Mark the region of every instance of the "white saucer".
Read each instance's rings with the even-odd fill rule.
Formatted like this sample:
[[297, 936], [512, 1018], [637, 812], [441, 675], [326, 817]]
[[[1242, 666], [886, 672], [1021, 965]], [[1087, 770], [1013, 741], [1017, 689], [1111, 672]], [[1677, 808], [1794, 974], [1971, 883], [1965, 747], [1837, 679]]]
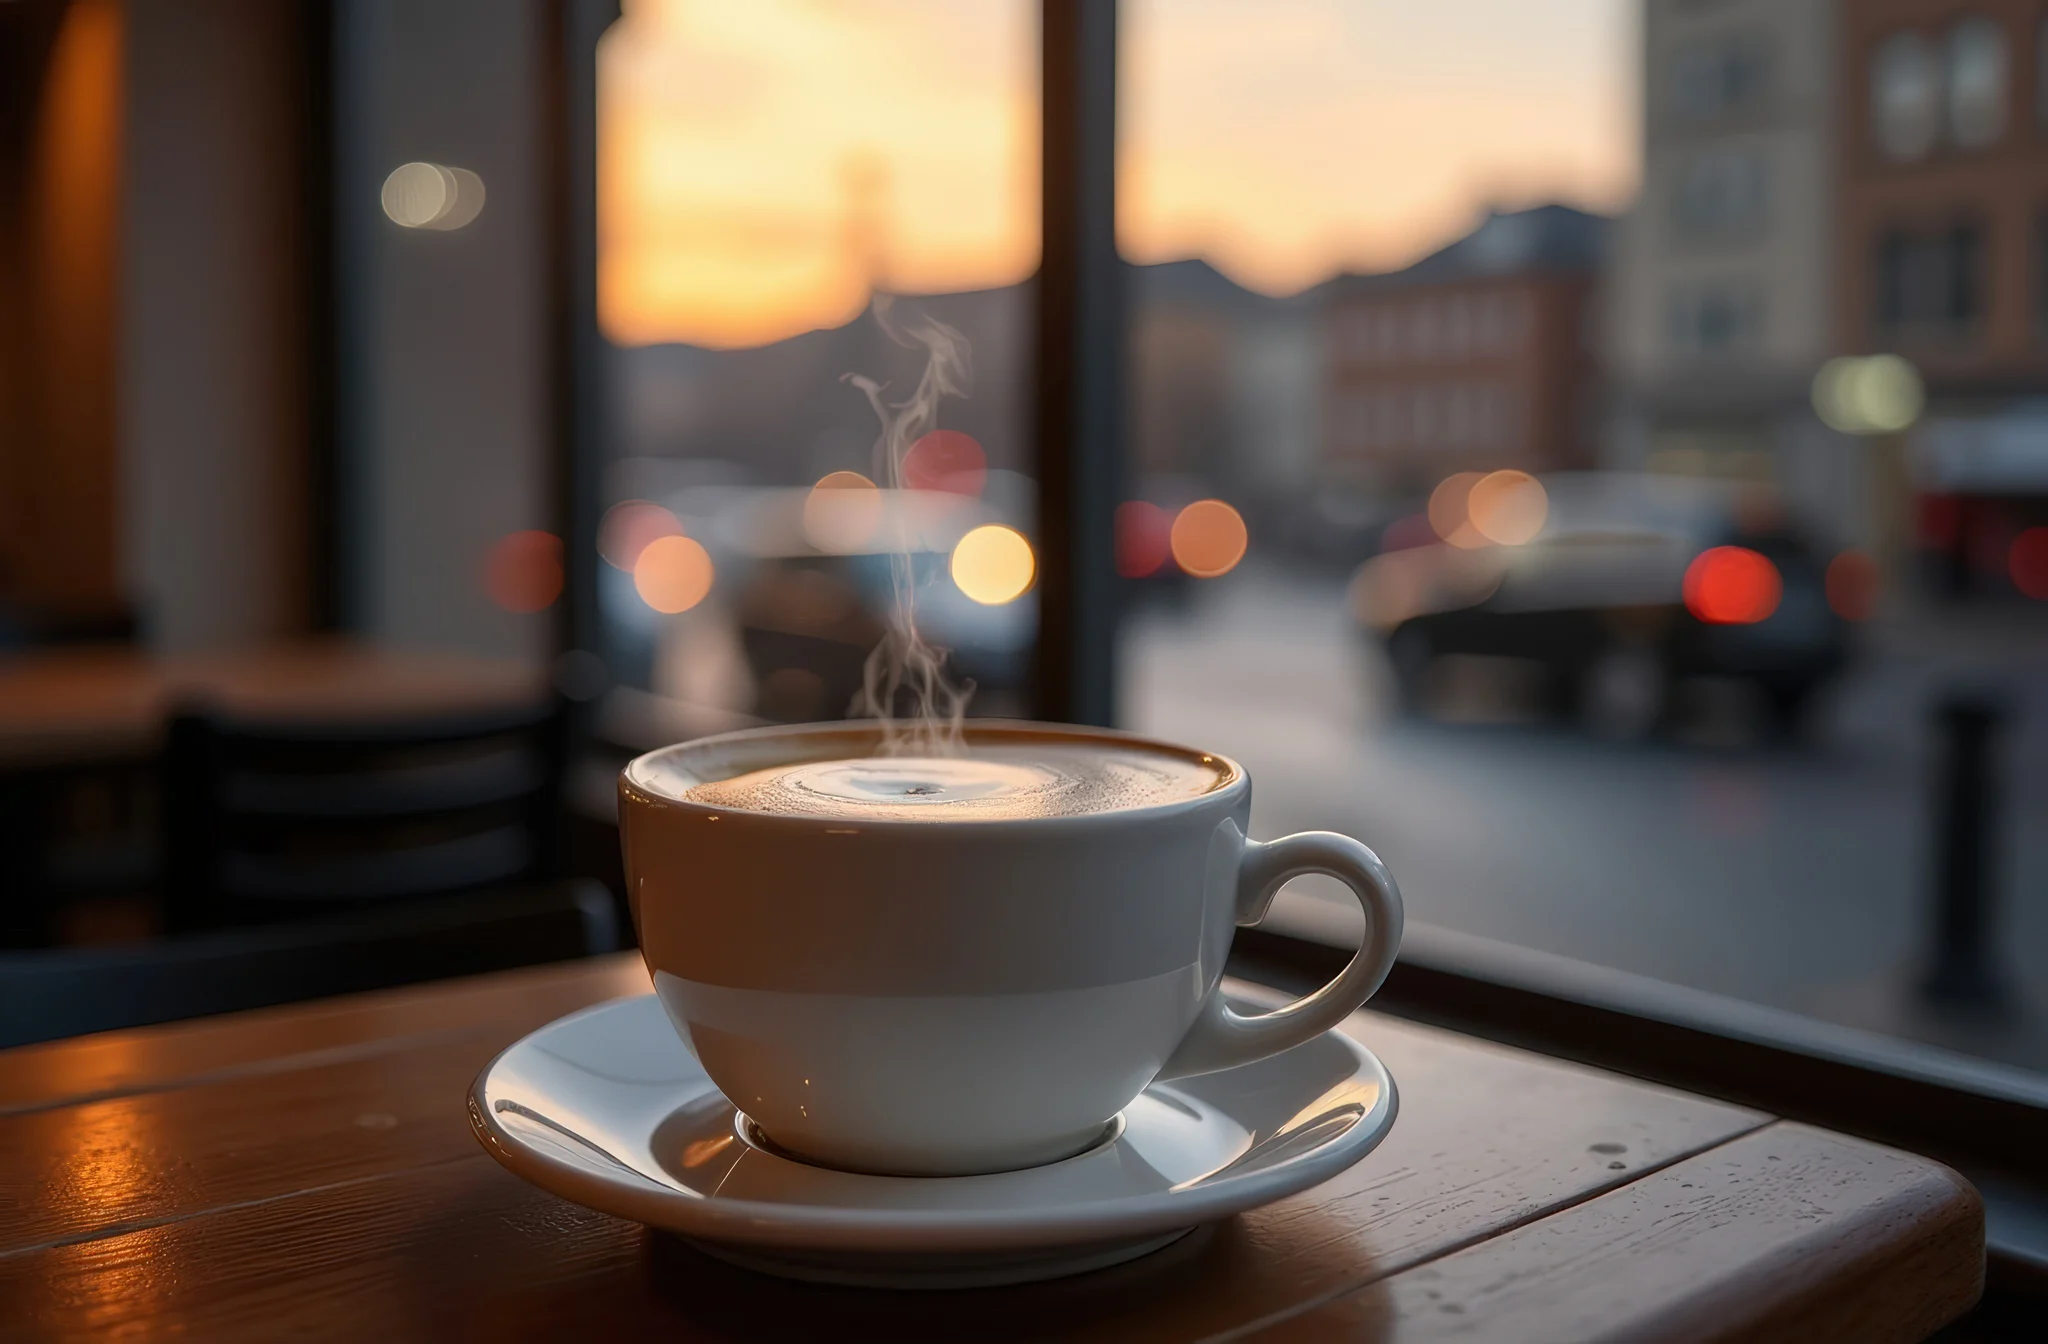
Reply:
[[1389, 1131], [1397, 1109], [1393, 1080], [1369, 1050], [1337, 1031], [1252, 1065], [1149, 1087], [1088, 1151], [1062, 1161], [1016, 1171], [946, 1179], [858, 1174], [806, 1164], [772, 1151], [714, 1086], [674, 1033], [654, 996], [605, 1003], [557, 1020], [512, 1045], [482, 1072], [470, 1091], [471, 1126], [490, 1153], [514, 1173], [570, 1201], [682, 1235], [708, 1254], [763, 1272], [827, 1282], [896, 1287], [969, 1287], [1056, 1277], [1119, 1263], [1167, 1245], [1197, 1225], [1268, 1203], [1323, 1181], [1364, 1157]]

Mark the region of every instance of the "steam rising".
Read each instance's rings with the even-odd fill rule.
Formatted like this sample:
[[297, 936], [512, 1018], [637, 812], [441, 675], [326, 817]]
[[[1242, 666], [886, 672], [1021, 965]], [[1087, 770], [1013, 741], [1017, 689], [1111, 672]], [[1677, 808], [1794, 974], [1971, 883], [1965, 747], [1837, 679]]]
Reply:
[[[957, 684], [945, 671], [946, 651], [926, 643], [916, 627], [916, 579], [908, 550], [900, 545], [890, 556], [893, 597], [887, 632], [866, 661], [862, 688], [851, 708], [852, 715], [879, 719], [884, 734], [878, 753], [885, 756], [964, 756], [962, 725], [973, 683]], [[866, 395], [882, 426], [875, 448], [877, 479], [889, 489], [905, 489], [904, 461], [910, 447], [935, 427], [941, 397], [965, 395], [969, 381], [968, 344], [960, 332], [924, 314], [900, 319], [889, 296], [876, 296], [873, 314], [885, 333], [898, 344], [926, 351], [927, 363], [913, 393], [903, 402], [887, 402], [882, 385], [862, 375], [845, 376]]]

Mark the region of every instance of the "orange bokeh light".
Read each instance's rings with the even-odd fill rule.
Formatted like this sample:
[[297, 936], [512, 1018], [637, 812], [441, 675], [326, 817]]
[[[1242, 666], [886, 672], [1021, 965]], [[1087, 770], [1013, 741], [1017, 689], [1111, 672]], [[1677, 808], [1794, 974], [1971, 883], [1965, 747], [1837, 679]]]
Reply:
[[650, 608], [665, 614], [676, 614], [693, 608], [709, 594], [714, 578], [714, 568], [709, 555], [702, 545], [687, 536], [677, 535], [655, 539], [640, 552], [633, 570], [635, 589]]
[[1762, 621], [1776, 611], [1782, 595], [1782, 580], [1776, 567], [1765, 555], [1741, 546], [1719, 546], [1699, 554], [1688, 567], [1683, 578], [1683, 596], [1686, 607], [1697, 619], [1708, 624], [1749, 624]]
[[2048, 600], [2048, 527], [2034, 527], [2022, 531], [2011, 544], [2007, 558], [2009, 574], [2015, 586], [2023, 595], [2039, 600]]
[[856, 552], [872, 543], [883, 514], [882, 498], [876, 483], [858, 472], [842, 470], [828, 473], [814, 485], [804, 501], [801, 521], [805, 537], [814, 548], [831, 555]]
[[1117, 506], [1114, 522], [1114, 544], [1115, 564], [1118, 574], [1126, 578], [1142, 578], [1157, 573], [1166, 563], [1171, 553], [1172, 518], [1164, 509], [1148, 501], [1132, 500]]
[[1014, 529], [997, 524], [985, 524], [968, 531], [954, 547], [950, 568], [953, 579], [962, 592], [977, 604], [991, 606], [1007, 604], [1028, 590], [1035, 576], [1035, 556], [1027, 539]]
[[1870, 556], [1860, 550], [1850, 549], [1839, 553], [1829, 564], [1825, 574], [1825, 593], [1830, 608], [1844, 620], [1859, 621], [1868, 619], [1874, 613], [1880, 580], [1878, 566]]
[[560, 596], [564, 583], [562, 544], [557, 536], [542, 530], [522, 530], [504, 536], [492, 546], [485, 559], [484, 586], [491, 600], [503, 610], [521, 613], [539, 612], [550, 606]]
[[603, 559], [616, 568], [630, 572], [646, 546], [658, 538], [682, 534], [682, 528], [679, 521], [671, 511], [658, 504], [645, 500], [627, 500], [612, 506], [604, 515], [598, 529], [598, 549]]
[[1241, 561], [1248, 547], [1248, 532], [1242, 517], [1235, 508], [1220, 499], [1205, 499], [1187, 505], [1173, 521], [1169, 535], [1170, 552], [1183, 571], [1197, 578], [1213, 578], [1228, 573]]
[[1428, 521], [1436, 536], [1453, 545], [1469, 549], [1485, 546], [1486, 540], [1470, 522], [1469, 501], [1474, 487], [1484, 478], [1481, 472], [1458, 472], [1444, 479], [1432, 492], [1427, 507]]
[[1501, 545], [1522, 545], [1534, 539], [1541, 531], [1548, 514], [1547, 493], [1541, 483], [1526, 472], [1509, 469], [1489, 473], [1471, 486], [1465, 497], [1464, 506], [1470, 526], [1486, 540]]
[[917, 439], [906, 452], [902, 464], [903, 484], [910, 489], [941, 491], [968, 496], [979, 496], [986, 482], [987, 462], [985, 451], [972, 436], [958, 430], [935, 430]]

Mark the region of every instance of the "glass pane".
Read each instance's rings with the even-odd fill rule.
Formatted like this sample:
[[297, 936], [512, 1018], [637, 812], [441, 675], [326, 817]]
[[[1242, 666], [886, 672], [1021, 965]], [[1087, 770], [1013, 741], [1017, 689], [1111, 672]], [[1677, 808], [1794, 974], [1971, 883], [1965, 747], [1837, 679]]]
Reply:
[[[1435, 5], [1294, 0], [1257, 7], [1141, 0], [1126, 7], [1119, 237], [1132, 273], [1132, 495], [1120, 514], [1122, 712], [1127, 726], [1237, 756], [1255, 777], [1254, 835], [1320, 828], [1356, 834], [1386, 857], [1419, 921], [2025, 1065], [2048, 1065], [2048, 844], [2034, 818], [2048, 777], [2041, 668], [2048, 655], [2048, 379], [2033, 277], [2042, 217], [2013, 172], [1958, 169], [2019, 147], [1952, 144], [1947, 82], [2022, 71], [1963, 57], [2034, 40], [2031, 29], [1912, 32], [1866, 7], [1685, 0], [1451, 0]], [[1280, 909], [1344, 911], [1351, 902], [1333, 882], [1298, 881]]]
[[1016, 713], [1035, 624], [1031, 579], [1032, 490], [1022, 435], [1029, 311], [1020, 282], [1037, 263], [1036, 10], [1024, 0], [907, 0], [835, 8], [784, 0], [733, 6], [706, 0], [630, 0], [599, 52], [599, 315], [611, 365], [600, 588], [605, 657], [628, 705], [651, 693], [666, 736], [680, 713], [685, 727], [842, 717], [874, 675], [873, 698], [903, 709], [917, 688], [917, 659], [869, 665], [870, 653], [913, 612], [919, 640], [952, 653], [934, 702], [943, 713], [968, 691], [967, 713]]

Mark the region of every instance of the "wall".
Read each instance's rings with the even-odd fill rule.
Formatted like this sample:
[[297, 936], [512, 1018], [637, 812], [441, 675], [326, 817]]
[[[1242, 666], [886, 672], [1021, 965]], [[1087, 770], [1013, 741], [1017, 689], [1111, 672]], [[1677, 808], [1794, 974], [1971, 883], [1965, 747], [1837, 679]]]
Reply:
[[[335, 224], [346, 286], [341, 340], [345, 374], [339, 395], [349, 416], [339, 451], [347, 462], [348, 622], [367, 635], [398, 645], [500, 657], [539, 658], [549, 646], [548, 616], [501, 612], [487, 597], [481, 575], [491, 544], [513, 530], [548, 527], [549, 376], [545, 341], [545, 206], [540, 178], [542, 117], [540, 0], [340, 0], [337, 119], [345, 131]], [[380, 185], [391, 169], [415, 159], [470, 169], [486, 184], [487, 204], [473, 224], [451, 232], [400, 229], [381, 213]]]
[[115, 409], [119, 401], [115, 293], [121, 183], [123, 12], [116, 0], [77, 0], [70, 5], [26, 5], [0, 16], [0, 138], [0, 352], [0, 591], [0, 598], [38, 607], [86, 611], [106, 608], [120, 599]]
[[129, 6], [120, 407], [125, 581], [157, 648], [183, 650], [235, 644], [291, 633], [305, 623], [307, 579], [304, 276], [298, 68], [301, 37], [295, 7], [268, 0], [151, 0]]

